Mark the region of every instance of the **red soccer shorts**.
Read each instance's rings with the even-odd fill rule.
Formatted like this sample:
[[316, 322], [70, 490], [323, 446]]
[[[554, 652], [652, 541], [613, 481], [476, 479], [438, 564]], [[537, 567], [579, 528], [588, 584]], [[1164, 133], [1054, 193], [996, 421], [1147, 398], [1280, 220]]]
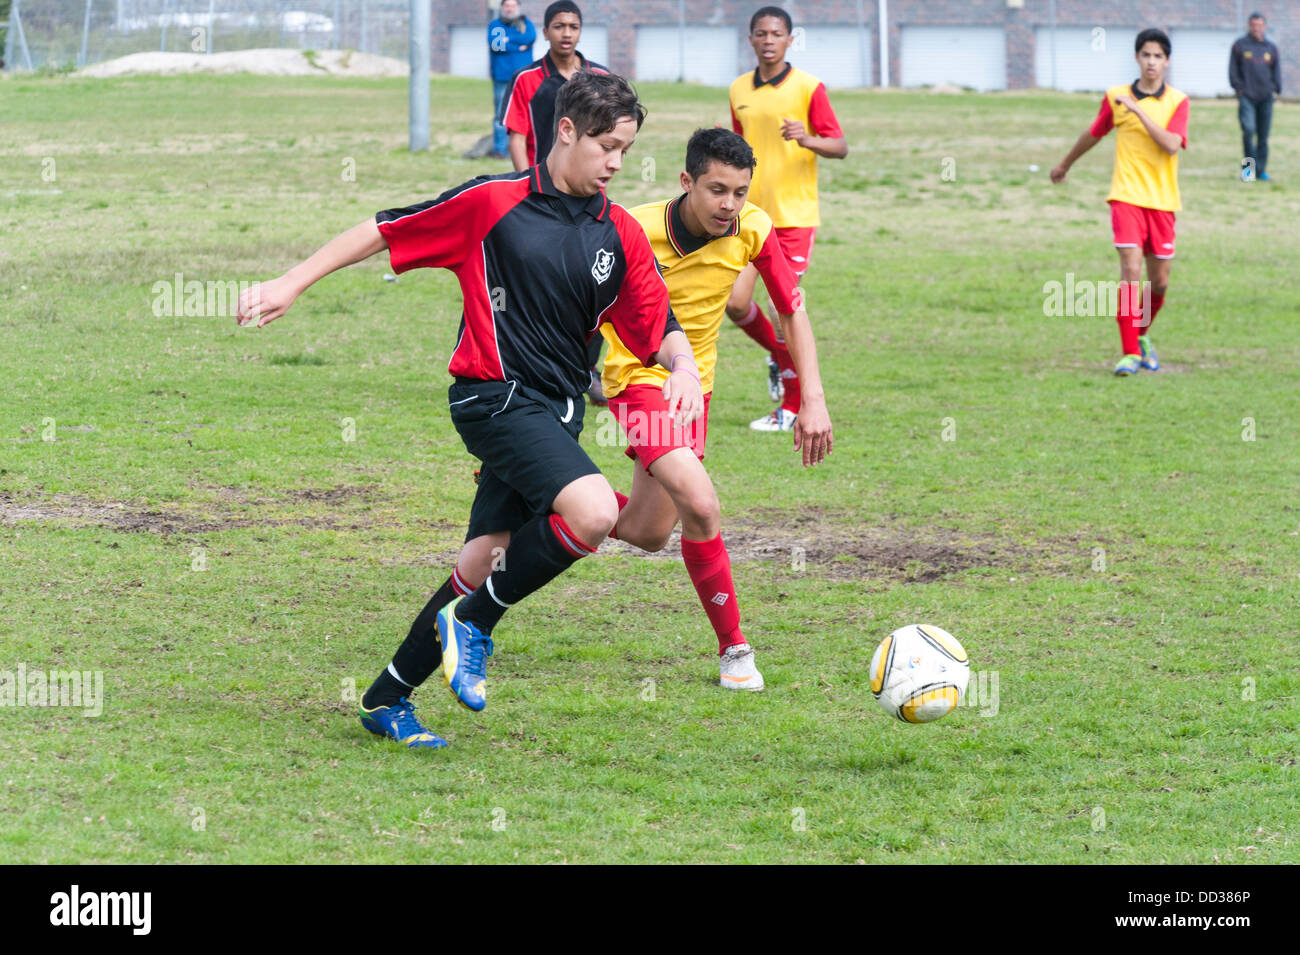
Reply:
[[699, 459], [703, 459], [706, 439], [708, 410], [711, 393], [704, 394], [704, 411], [700, 418], [683, 427], [677, 426], [670, 415], [660, 386], [639, 384], [628, 386], [625, 390], [609, 399], [609, 409], [614, 414], [625, 434], [629, 444], [625, 451], [626, 456], [639, 461], [647, 471], [656, 459], [677, 448], [690, 447]]
[[809, 265], [817, 231], [815, 227], [789, 227], [776, 229], [777, 239], [787, 260], [796, 276], [803, 276]]
[[1116, 248], [1141, 248], [1145, 255], [1151, 255], [1161, 259], [1172, 259], [1175, 254], [1175, 214], [1171, 211], [1153, 209], [1134, 205], [1116, 200], [1110, 200], [1114, 244]]

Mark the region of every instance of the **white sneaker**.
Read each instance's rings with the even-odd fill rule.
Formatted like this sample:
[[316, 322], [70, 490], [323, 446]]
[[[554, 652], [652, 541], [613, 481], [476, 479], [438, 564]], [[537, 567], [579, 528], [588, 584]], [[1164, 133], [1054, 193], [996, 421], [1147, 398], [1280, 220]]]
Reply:
[[777, 362], [769, 355], [766, 359], [766, 363], [768, 374], [768, 388], [770, 400], [775, 403], [781, 401], [784, 396], [784, 387], [780, 368]]
[[788, 431], [792, 429], [795, 423], [796, 415], [785, 408], [778, 408], [770, 414], [754, 421], [749, 426], [751, 430], [771, 432], [780, 431]]
[[762, 675], [754, 666], [754, 650], [749, 644], [743, 643], [728, 648], [720, 659], [720, 685], [724, 688], [735, 690], [762, 691], [765, 685]]

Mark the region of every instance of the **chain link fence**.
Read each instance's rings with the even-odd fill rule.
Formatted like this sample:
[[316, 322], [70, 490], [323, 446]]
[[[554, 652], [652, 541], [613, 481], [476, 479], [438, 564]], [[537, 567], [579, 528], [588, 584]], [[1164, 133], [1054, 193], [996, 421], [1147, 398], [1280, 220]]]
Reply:
[[5, 69], [67, 70], [131, 54], [152, 51], [207, 53], [266, 48], [311, 49], [352, 49], [406, 60], [409, 47], [409, 0], [0, 0], [0, 21], [8, 20], [4, 44]]

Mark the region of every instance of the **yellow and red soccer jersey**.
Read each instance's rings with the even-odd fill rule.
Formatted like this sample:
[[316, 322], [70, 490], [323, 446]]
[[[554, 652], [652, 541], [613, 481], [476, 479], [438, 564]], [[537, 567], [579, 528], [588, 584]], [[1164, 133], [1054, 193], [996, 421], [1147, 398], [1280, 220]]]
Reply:
[[803, 122], [809, 134], [837, 139], [843, 134], [823, 84], [814, 76], [788, 65], [780, 74], [769, 81], [762, 81], [757, 70], [738, 77], [729, 87], [733, 130], [744, 137], [754, 151], [757, 162], [748, 196], [749, 200], [768, 213], [777, 228], [820, 226], [817, 183], [817, 153], [782, 137], [782, 123], [787, 119]]
[[1110, 87], [1103, 98], [1099, 112], [1089, 130], [1094, 137], [1103, 137], [1113, 128], [1117, 129], [1116, 157], [1111, 188], [1106, 200], [1116, 200], [1146, 208], [1177, 212], [1181, 207], [1177, 176], [1178, 156], [1169, 154], [1155, 142], [1135, 114], [1127, 108], [1118, 104], [1117, 97], [1127, 93], [1135, 98], [1138, 107], [1160, 127], [1180, 135], [1182, 148], [1186, 148], [1188, 140], [1189, 99], [1185, 94], [1167, 85], [1154, 94], [1140, 92], [1135, 84]]
[[[779, 314], [792, 314], [799, 305], [798, 280], [784, 256], [769, 215], [757, 206], [747, 201], [729, 232], [716, 238], [698, 237], [687, 231], [679, 211], [685, 195], [636, 207], [629, 211], [645, 230], [669, 291], [671, 307], [694, 351], [704, 393], [712, 392], [716, 357], [716, 344], [728, 297], [739, 273], [752, 262], [760, 273]], [[603, 385], [606, 396], [616, 396], [633, 383], [662, 386], [669, 373], [662, 366], [645, 367], [608, 322], [600, 327], [610, 345], [604, 364]]]

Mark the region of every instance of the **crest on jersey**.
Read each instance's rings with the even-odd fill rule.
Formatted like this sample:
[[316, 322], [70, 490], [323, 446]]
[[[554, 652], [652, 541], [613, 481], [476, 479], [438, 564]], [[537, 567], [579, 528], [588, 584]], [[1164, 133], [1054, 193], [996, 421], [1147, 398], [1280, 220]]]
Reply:
[[598, 284], [603, 284], [609, 277], [612, 272], [615, 259], [614, 253], [602, 249], [597, 252], [591, 271]]

